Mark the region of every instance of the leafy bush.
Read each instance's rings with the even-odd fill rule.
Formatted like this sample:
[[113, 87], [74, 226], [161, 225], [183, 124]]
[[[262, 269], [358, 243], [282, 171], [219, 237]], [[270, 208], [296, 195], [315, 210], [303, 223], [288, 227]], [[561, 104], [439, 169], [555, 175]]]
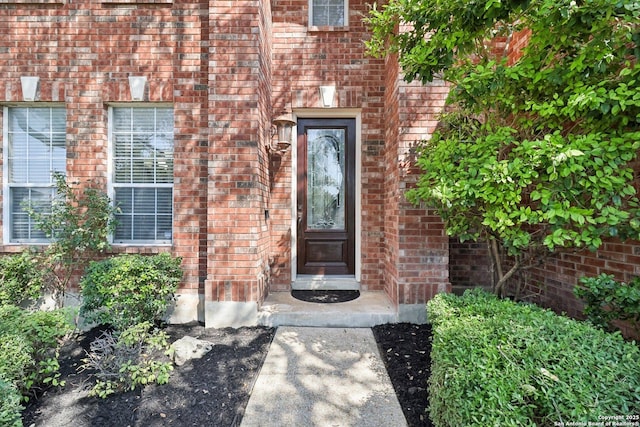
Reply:
[[111, 325], [118, 330], [123, 330], [133, 325], [144, 322], [154, 322], [160, 320], [166, 312], [168, 305], [173, 298], [182, 277], [181, 259], [172, 257], [168, 254], [161, 254], [153, 256], [124, 255], [97, 262], [91, 263], [81, 283], [83, 302], [80, 312], [88, 321]]
[[579, 280], [582, 285], [574, 287], [574, 294], [585, 302], [584, 313], [593, 324], [606, 330], [612, 331], [617, 328], [611, 323], [616, 320], [627, 321], [640, 334], [640, 278], [635, 278], [630, 283], [617, 282], [612, 275], [602, 274], [596, 277], [584, 277]]
[[430, 416], [436, 426], [522, 426], [553, 425], [560, 422], [596, 422], [601, 415], [640, 413], [640, 349], [632, 343], [625, 342], [619, 334], [610, 334], [584, 323], [569, 319], [532, 305], [525, 305], [499, 299], [483, 291], [467, 291], [462, 297], [440, 294], [428, 303], [428, 317], [433, 326], [432, 365], [429, 382], [430, 392]]
[[62, 310], [33, 312], [9, 305], [0, 306], [0, 376], [15, 385], [23, 395], [27, 395], [34, 387], [44, 383], [59, 384], [59, 365], [57, 359], [61, 339], [72, 330], [72, 323], [68, 312]]
[[554, 251], [571, 248], [598, 250], [605, 238], [640, 239], [640, 201], [636, 189], [634, 167], [640, 147], [640, 65], [640, 35], [638, 31], [640, 4], [637, 0], [516, 0], [388, 0], [372, 7], [366, 21], [372, 36], [366, 43], [369, 53], [379, 57], [396, 54], [404, 79], [426, 83], [437, 79], [451, 84], [445, 110], [432, 137], [417, 147], [417, 164], [422, 172], [416, 184], [406, 195], [412, 202], [424, 202], [442, 217], [447, 233], [463, 240], [488, 241], [496, 275], [495, 292], [506, 296], [509, 279], [520, 270], [533, 267]]
[[0, 376], [0, 425], [8, 427], [22, 427], [21, 412], [23, 408], [20, 404], [20, 394], [17, 389], [12, 383], [7, 381]]
[[81, 192], [73, 188], [67, 183], [64, 175], [57, 172], [54, 176], [56, 187], [56, 194], [49, 211], [43, 211], [34, 205], [24, 204], [23, 207], [34, 220], [38, 227], [52, 241], [40, 255], [42, 267], [46, 272], [45, 281], [48, 289], [52, 291], [58, 306], [62, 308], [66, 290], [74, 272], [83, 269], [89, 261], [109, 248], [108, 235], [115, 229], [115, 214], [117, 210], [111, 203], [110, 198], [104, 193], [87, 185], [83, 187]]
[[42, 269], [38, 267], [38, 262], [35, 256], [30, 251], [26, 251], [19, 254], [12, 255], [8, 255], [0, 257], [0, 305], [11, 304], [16, 305], [20, 305], [27, 300], [35, 300], [40, 297], [44, 286]]
[[168, 336], [165, 332], [155, 329], [150, 332], [152, 324], [147, 321], [130, 327], [119, 334], [111, 331], [104, 332], [98, 339], [91, 343], [90, 350], [84, 362], [83, 368], [88, 368], [93, 370], [97, 381], [90, 394], [104, 398], [113, 393], [121, 391], [132, 390], [139, 386], [144, 386], [151, 383], [164, 384], [168, 382], [170, 372], [173, 368], [171, 362], [159, 360], [162, 352], [169, 354]]
[[14, 384], [20, 384], [25, 382], [28, 370], [34, 370], [35, 362], [31, 356], [33, 352], [33, 348], [25, 336], [17, 334], [4, 333], [0, 335], [1, 339], [0, 344], [0, 378], [10, 381]]

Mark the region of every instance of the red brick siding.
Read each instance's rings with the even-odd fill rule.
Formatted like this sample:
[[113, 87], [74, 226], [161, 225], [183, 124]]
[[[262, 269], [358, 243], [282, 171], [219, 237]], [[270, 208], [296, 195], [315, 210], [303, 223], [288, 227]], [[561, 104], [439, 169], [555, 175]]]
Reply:
[[265, 147], [269, 133], [271, 119], [268, 110], [271, 104], [268, 91], [270, 66], [268, 45], [270, 40], [263, 33], [269, 29], [269, 5], [256, 0], [220, 2], [211, 0], [209, 4], [210, 33], [209, 58], [209, 75], [212, 82], [209, 87], [209, 119], [211, 130], [209, 138], [208, 247], [208, 277], [205, 287], [205, 298], [211, 301], [259, 301], [263, 299], [268, 280], [269, 235], [264, 213], [268, 206], [268, 159]]
[[[383, 217], [384, 213], [382, 199], [384, 168], [382, 163], [384, 94], [383, 61], [365, 56], [363, 41], [368, 37], [362, 19], [367, 10], [367, 3], [361, 0], [349, 2], [349, 31], [323, 28], [311, 31], [308, 27], [308, 0], [286, 1], [274, 2], [273, 17], [274, 36], [273, 53], [274, 106], [276, 111], [286, 107], [296, 110], [321, 107], [319, 92], [319, 85], [336, 85], [335, 107], [361, 109], [362, 125], [362, 193], [361, 197], [362, 209], [359, 213], [362, 223], [361, 241], [362, 245], [361, 269], [362, 287], [369, 290], [382, 290]], [[290, 203], [291, 183], [291, 156], [288, 152], [282, 159], [274, 178], [272, 197], [272, 228], [276, 265], [273, 289], [280, 290], [289, 289], [291, 264], [290, 259], [291, 207]]]
[[[439, 83], [423, 87], [400, 82], [397, 65], [383, 60], [366, 57], [362, 41], [369, 37], [361, 18], [369, 8], [364, 0], [351, 0], [348, 29], [308, 29], [308, 0], [285, 0], [274, 2], [259, 0], [183, 2], [176, 0], [159, 3], [88, 1], [42, 4], [0, 5], [0, 102], [19, 103], [22, 98], [19, 80], [22, 75], [40, 76], [39, 102], [55, 102], [65, 106], [68, 116], [68, 170], [71, 180], [89, 180], [106, 189], [108, 161], [107, 108], [111, 103], [130, 103], [128, 76], [143, 75], [149, 79], [145, 102], [161, 102], [174, 107], [175, 127], [174, 241], [172, 247], [118, 246], [113, 252], [150, 253], [169, 251], [182, 257], [186, 273], [181, 291], [204, 294], [208, 301], [261, 301], [268, 290], [288, 290], [291, 277], [291, 150], [280, 158], [270, 156], [265, 148], [271, 137], [271, 121], [284, 107], [300, 111], [321, 107], [318, 86], [333, 83], [337, 89], [334, 107], [359, 111], [361, 122], [361, 274], [363, 290], [386, 290], [396, 303], [422, 303], [448, 286], [448, 240], [437, 217], [404, 201], [404, 191], [415, 179], [413, 148], [416, 141], [430, 135], [447, 90]], [[7, 244], [0, 252], [16, 251], [21, 248]]]
[[486, 243], [482, 242], [475, 243], [471, 242], [466, 242], [462, 243], [457, 239], [451, 237], [449, 245], [450, 252], [449, 257], [449, 268], [450, 280], [453, 286], [463, 288], [480, 287], [491, 288], [492, 284], [492, 274], [491, 260]]
[[[113, 252], [132, 252], [153, 253], [169, 250], [182, 257], [185, 274], [183, 291], [197, 292], [204, 278], [202, 253], [206, 250], [204, 229], [206, 206], [206, 163], [202, 161], [207, 148], [206, 104], [207, 94], [207, 51], [203, 48], [208, 32], [207, 3], [194, 2], [159, 5], [131, 5], [127, 7], [104, 5], [100, 2], [68, 2], [55, 5], [0, 5], [0, 101], [10, 103], [22, 102], [20, 75], [34, 75], [40, 77], [40, 86], [37, 102], [55, 102], [65, 106], [67, 113], [68, 179], [83, 183], [89, 180], [105, 190], [107, 175], [107, 105], [116, 102], [129, 102], [128, 75], [145, 75], [149, 81], [145, 101], [170, 103], [174, 106], [175, 126], [174, 243], [172, 248], [156, 247], [115, 247]], [[10, 245], [0, 247], [1, 252], [12, 252], [23, 248]]]
[[404, 194], [416, 181], [420, 171], [416, 168], [415, 159], [417, 141], [428, 139], [436, 128], [438, 116], [442, 110], [448, 93], [448, 87], [443, 81], [435, 81], [424, 86], [415, 82], [401, 86], [400, 95], [401, 112], [400, 119], [402, 128], [397, 163], [400, 169], [400, 204], [399, 220], [400, 244], [399, 275], [401, 279], [399, 293], [400, 303], [410, 304], [425, 303], [439, 292], [450, 291], [448, 266], [449, 260], [449, 240], [446, 235], [442, 221], [433, 211], [416, 207], [406, 201]]
[[385, 174], [384, 192], [384, 234], [383, 239], [385, 243], [384, 262], [381, 266], [384, 276], [385, 290], [395, 304], [399, 304], [399, 284], [398, 269], [399, 245], [399, 198], [397, 193], [399, 186], [399, 169], [390, 167], [397, 161], [398, 144], [401, 127], [400, 119], [399, 88], [401, 84], [399, 65], [395, 57], [389, 57], [386, 63], [385, 98], [385, 153], [384, 163], [388, 169]]
[[437, 117], [443, 107], [449, 89], [440, 81], [425, 86], [415, 83], [408, 84], [402, 80], [395, 58], [388, 60], [385, 101], [386, 106], [385, 187], [385, 261], [384, 265], [385, 285], [388, 293], [396, 303], [403, 304], [425, 303], [438, 292], [450, 290], [448, 267], [448, 240], [441, 220], [430, 211], [413, 206], [405, 199], [405, 193], [415, 182], [420, 171], [415, 166], [416, 147], [419, 141], [428, 139], [437, 125]]

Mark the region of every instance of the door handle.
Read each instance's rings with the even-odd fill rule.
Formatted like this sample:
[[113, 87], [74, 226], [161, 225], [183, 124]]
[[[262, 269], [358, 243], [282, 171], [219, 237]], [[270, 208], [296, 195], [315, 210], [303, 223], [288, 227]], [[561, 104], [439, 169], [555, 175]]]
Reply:
[[298, 205], [297, 214], [297, 221], [298, 225], [301, 225], [302, 221], [303, 212], [302, 211], [302, 205]]

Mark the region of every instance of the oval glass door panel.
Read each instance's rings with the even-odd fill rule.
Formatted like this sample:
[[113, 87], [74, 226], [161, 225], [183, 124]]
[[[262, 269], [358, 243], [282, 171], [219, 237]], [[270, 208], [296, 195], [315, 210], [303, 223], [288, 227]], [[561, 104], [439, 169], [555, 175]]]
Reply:
[[307, 228], [321, 230], [345, 230], [345, 205], [344, 201], [345, 189], [345, 129], [309, 129], [307, 140]]

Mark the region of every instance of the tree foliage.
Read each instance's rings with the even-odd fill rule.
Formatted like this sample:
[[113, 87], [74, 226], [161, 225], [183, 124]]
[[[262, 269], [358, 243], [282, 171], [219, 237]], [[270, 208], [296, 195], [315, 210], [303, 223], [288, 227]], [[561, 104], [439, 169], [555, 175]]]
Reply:
[[[393, 0], [381, 7], [374, 6], [367, 20], [373, 36], [367, 43], [371, 55], [397, 54], [405, 79], [427, 82], [439, 77], [452, 85], [447, 107], [436, 133], [423, 145], [417, 161], [423, 172], [416, 187], [407, 196], [415, 202], [423, 201], [439, 210], [449, 233], [464, 239], [489, 241], [499, 274], [495, 292], [500, 293], [511, 275], [559, 248], [598, 248], [605, 237], [639, 238], [640, 214], [632, 167], [640, 147], [640, 3], [632, 0]], [[513, 263], [505, 272], [499, 261], [504, 253], [511, 255]], [[513, 47], [516, 42], [525, 39], [525, 47]]]

